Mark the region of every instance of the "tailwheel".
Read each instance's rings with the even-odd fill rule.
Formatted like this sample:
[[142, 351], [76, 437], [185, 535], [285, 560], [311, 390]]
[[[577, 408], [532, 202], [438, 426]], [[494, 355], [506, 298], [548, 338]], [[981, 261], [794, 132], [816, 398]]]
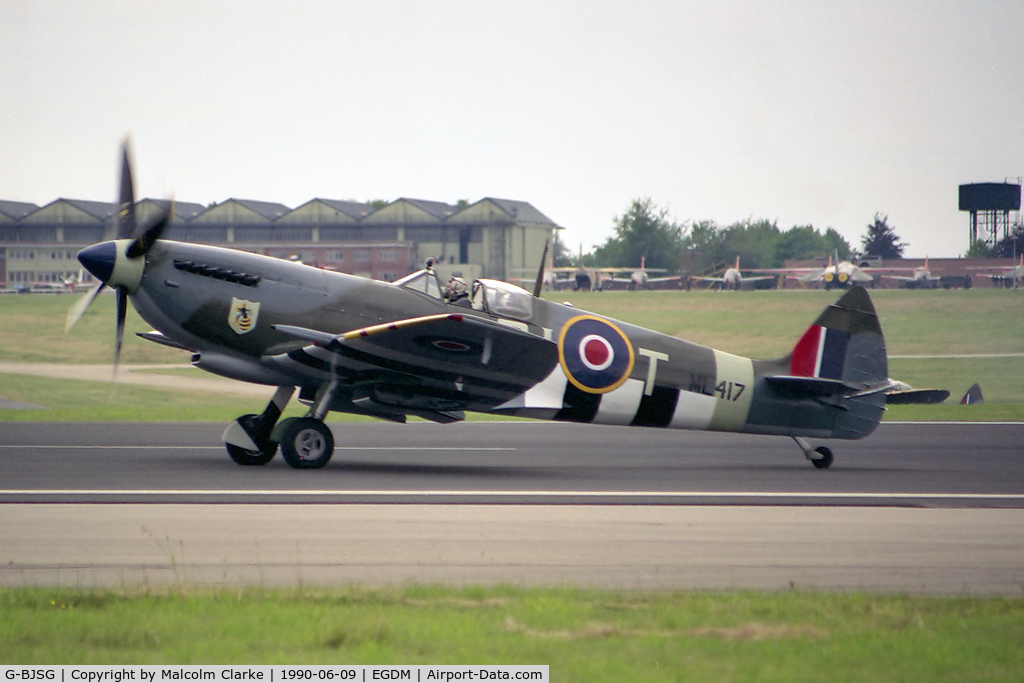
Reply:
[[819, 469], [826, 469], [830, 467], [833, 462], [833, 453], [829, 448], [822, 446], [815, 449], [815, 452], [822, 456], [819, 458], [811, 458], [811, 461], [814, 466]]
[[294, 469], [315, 469], [324, 467], [331, 459], [334, 447], [334, 439], [329, 427], [321, 421], [311, 417], [302, 417], [283, 421], [280, 425], [280, 446], [283, 458]]

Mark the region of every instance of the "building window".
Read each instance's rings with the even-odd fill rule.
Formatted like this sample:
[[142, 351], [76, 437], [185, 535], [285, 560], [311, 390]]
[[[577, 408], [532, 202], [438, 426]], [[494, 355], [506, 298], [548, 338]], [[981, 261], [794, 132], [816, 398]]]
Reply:
[[358, 262], [367, 262], [371, 261], [371, 252], [368, 250], [357, 250], [353, 252], [354, 260]]

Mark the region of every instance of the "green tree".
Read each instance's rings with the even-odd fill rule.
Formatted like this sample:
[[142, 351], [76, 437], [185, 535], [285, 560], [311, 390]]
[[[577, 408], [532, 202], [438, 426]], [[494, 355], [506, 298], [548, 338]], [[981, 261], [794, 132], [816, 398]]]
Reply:
[[814, 254], [817, 256], [827, 256], [837, 252], [840, 259], [848, 260], [854, 257], [854, 249], [838, 231], [830, 227], [826, 231], [823, 237], [826, 246], [824, 254]]
[[1013, 228], [1009, 235], [997, 243], [991, 253], [992, 256], [1002, 258], [1018, 258], [1024, 251], [1024, 224], [1017, 223]]
[[678, 270], [683, 248], [684, 226], [670, 219], [667, 209], [658, 209], [650, 198], [634, 200], [629, 209], [622, 216], [616, 217], [615, 234], [594, 251], [597, 264], [608, 266], [639, 266], [643, 257], [647, 267], [665, 268], [671, 271]]
[[552, 253], [552, 267], [570, 267], [573, 265], [572, 254], [569, 250], [556, 235]]
[[704, 272], [714, 267], [721, 262], [721, 255], [724, 251], [724, 233], [714, 221], [706, 220], [691, 224], [689, 231], [684, 240], [684, 247], [691, 255], [691, 272]]
[[776, 244], [781, 234], [776, 224], [764, 219], [756, 221], [749, 219], [729, 225], [724, 231], [719, 260], [732, 264], [739, 255], [741, 266], [754, 268], [771, 267], [775, 264]]
[[993, 249], [986, 243], [984, 241], [978, 240], [971, 246], [966, 254], [966, 258], [988, 258], [992, 257]]
[[901, 259], [907, 244], [902, 242], [896, 234], [894, 227], [888, 225], [888, 216], [876, 212], [873, 224], [868, 224], [866, 234], [862, 237], [863, 254], [878, 256], [884, 259]]
[[740, 256], [741, 266], [756, 268], [781, 267], [788, 260], [830, 257], [837, 250], [841, 258], [849, 258], [854, 250], [835, 229], [830, 228], [823, 234], [812, 226], [795, 226], [785, 231], [780, 231], [775, 223], [763, 219], [737, 222], [723, 229], [710, 220], [692, 224], [684, 245], [690, 253], [693, 272], [702, 272], [733, 264], [736, 257]]

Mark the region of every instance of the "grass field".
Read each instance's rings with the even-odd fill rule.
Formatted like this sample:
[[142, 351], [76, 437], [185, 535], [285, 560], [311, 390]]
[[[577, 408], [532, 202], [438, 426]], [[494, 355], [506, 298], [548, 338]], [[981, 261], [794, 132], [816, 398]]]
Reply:
[[702, 681], [1019, 681], [1024, 673], [1024, 600], [1007, 598], [948, 598], [825, 594], [791, 591], [774, 594], [747, 593], [609, 592], [595, 590], [490, 588], [450, 589], [431, 587], [377, 589], [353, 587], [341, 589], [242, 590], [92, 591], [33, 589], [0, 592], [0, 661], [9, 663], [110, 664], [182, 663], [251, 664], [549, 664], [551, 681]]
[[[1024, 420], [1024, 290], [973, 289], [946, 291], [879, 290], [872, 293], [883, 327], [890, 356], [890, 375], [916, 386], [950, 389], [954, 404], [938, 406], [895, 406], [886, 413], [886, 420]], [[618, 291], [597, 293], [548, 293], [546, 297], [740, 355], [764, 359], [784, 355], [825, 306], [839, 298], [836, 292], [809, 291], [701, 292], [658, 291], [638, 293]], [[38, 421], [205, 420], [222, 422], [263, 408], [260, 401], [233, 396], [74, 381], [72, 376], [66, 382], [0, 373], [0, 398], [42, 406], [47, 410], [0, 410], [0, 420]], [[112, 357], [113, 297], [103, 295], [69, 335], [64, 334], [65, 313], [74, 299], [65, 295], [0, 296], [0, 361], [90, 364], [110, 363]], [[134, 333], [150, 329], [130, 307], [122, 364], [186, 364], [189, 354], [138, 339]], [[955, 403], [974, 382], [980, 383], [987, 403], [963, 408]], [[904, 358], [899, 356], [990, 355], [1022, 354], [1018, 357]], [[203, 376], [209, 375], [193, 370], [177, 371]]]

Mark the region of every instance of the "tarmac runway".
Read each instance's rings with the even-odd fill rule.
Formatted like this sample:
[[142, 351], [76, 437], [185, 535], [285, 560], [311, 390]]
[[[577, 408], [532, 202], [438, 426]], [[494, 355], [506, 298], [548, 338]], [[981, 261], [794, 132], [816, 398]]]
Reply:
[[333, 423], [338, 448], [330, 465], [320, 471], [293, 471], [278, 458], [263, 468], [242, 468], [229, 461], [218, 438], [224, 425], [3, 423], [0, 433], [0, 585], [292, 584], [403, 583], [570, 585], [649, 589], [786, 588], [1022, 595], [1024, 585], [1024, 424], [885, 424], [863, 442], [829, 442], [837, 457], [831, 470], [815, 470], [788, 438], [526, 422], [447, 424]]

